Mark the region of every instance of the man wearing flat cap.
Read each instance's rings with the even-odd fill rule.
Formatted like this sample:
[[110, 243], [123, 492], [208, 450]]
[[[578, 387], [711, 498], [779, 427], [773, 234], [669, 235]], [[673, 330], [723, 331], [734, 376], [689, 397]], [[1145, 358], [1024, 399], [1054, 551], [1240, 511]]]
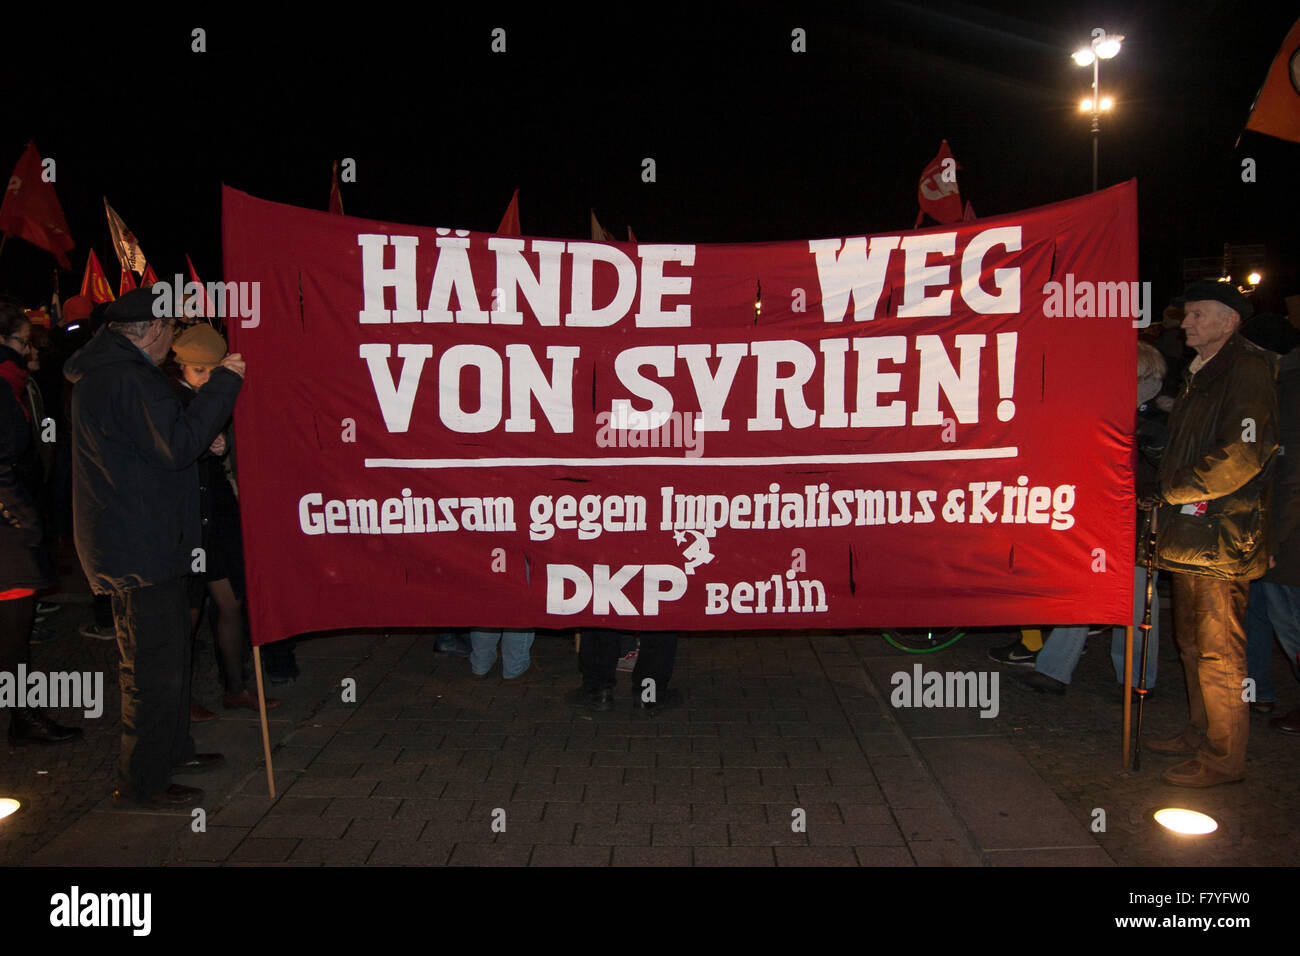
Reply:
[[197, 461], [232, 413], [245, 369], [239, 355], [228, 355], [188, 407], [183, 407], [165, 374], [158, 368], [172, 347], [175, 318], [155, 316], [153, 291], [140, 288], [121, 297], [105, 310], [105, 326], [65, 364], [65, 375], [72, 383], [72, 427], [74, 530], [79, 557], [94, 592], [111, 596], [121, 663], [122, 727], [117, 801], [155, 806], [191, 807], [202, 800], [203, 790], [172, 784], [172, 776], [211, 770], [223, 761], [219, 754], [196, 754], [189, 732], [190, 625], [186, 579], [199, 546]]
[[1244, 622], [1250, 581], [1263, 575], [1268, 566], [1267, 537], [1271, 476], [1278, 440], [1275, 357], [1241, 338], [1237, 329], [1253, 312], [1248, 300], [1227, 282], [1193, 282], [1175, 303], [1183, 306], [1187, 345], [1196, 352], [1169, 418], [1169, 439], [1159, 472], [1159, 500], [1145, 502], [1158, 508], [1158, 567], [1171, 571], [1175, 637], [1183, 664], [1189, 700], [1189, 725], [1175, 738], [1148, 741], [1147, 748], [1157, 753], [1191, 757], [1163, 774], [1167, 783], [1202, 788], [1244, 779], [1249, 713], [1243, 682], [1246, 674]]

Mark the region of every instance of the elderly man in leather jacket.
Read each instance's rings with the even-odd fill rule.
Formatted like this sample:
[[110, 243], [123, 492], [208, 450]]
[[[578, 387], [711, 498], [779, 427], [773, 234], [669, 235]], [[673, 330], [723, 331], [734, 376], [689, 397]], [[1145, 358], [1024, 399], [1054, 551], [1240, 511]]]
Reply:
[[1244, 623], [1250, 580], [1263, 576], [1268, 564], [1267, 534], [1271, 476], [1277, 444], [1276, 358], [1236, 334], [1242, 320], [1253, 313], [1250, 304], [1229, 282], [1193, 282], [1176, 302], [1184, 305], [1187, 344], [1197, 352], [1169, 418], [1169, 440], [1159, 473], [1158, 566], [1172, 572], [1174, 631], [1185, 673], [1189, 702], [1189, 725], [1175, 738], [1148, 741], [1147, 748], [1158, 753], [1193, 757], [1163, 774], [1167, 783], [1203, 788], [1244, 779], [1249, 714], [1242, 684], [1246, 676]]

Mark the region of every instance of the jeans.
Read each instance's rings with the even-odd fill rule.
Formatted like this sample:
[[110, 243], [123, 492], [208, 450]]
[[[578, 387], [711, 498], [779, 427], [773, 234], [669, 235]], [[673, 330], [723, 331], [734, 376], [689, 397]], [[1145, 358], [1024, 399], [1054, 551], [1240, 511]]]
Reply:
[[111, 595], [120, 655], [122, 728], [119, 785], [137, 799], [153, 797], [170, 787], [172, 767], [194, 757], [194, 743], [189, 734], [191, 646], [188, 594], [184, 579], [178, 578], [168, 583], [128, 589]]
[[440, 652], [463, 656], [468, 656], [472, 649], [467, 632], [453, 631], [438, 632], [436, 643], [436, 649]]
[[1234, 778], [1243, 776], [1250, 725], [1248, 705], [1242, 698], [1243, 680], [1246, 676], [1246, 639], [1244, 627], [1249, 587], [1246, 581], [1220, 579], [1180, 572], [1172, 573], [1174, 633], [1183, 665], [1189, 701], [1189, 728], [1182, 734], [1187, 741], [1201, 740], [1195, 758], [1202, 764]]
[[1271, 674], [1272, 638], [1275, 631], [1295, 673], [1300, 646], [1300, 587], [1260, 581], [1251, 582], [1246, 624], [1247, 640], [1247, 665], [1249, 676], [1255, 680], [1255, 700], [1261, 702], [1275, 700], [1275, 689]]
[[501, 649], [502, 675], [505, 679], [512, 679], [523, 674], [530, 666], [530, 650], [535, 636], [533, 631], [515, 630], [488, 631], [484, 630], [470, 630], [469, 635], [471, 648], [470, 657], [471, 671], [477, 675], [486, 674], [496, 662], [498, 643]]
[[[1072, 674], [1082, 654], [1089, 628], [1085, 625], [1053, 628], [1038, 656], [1035, 667], [1037, 671], [1066, 684], [1071, 682]], [[1146, 568], [1138, 565], [1135, 569], [1134, 592], [1134, 615], [1133, 686], [1140, 686], [1141, 666], [1141, 625], [1145, 608]], [[1147, 659], [1147, 689], [1154, 688], [1156, 682], [1158, 650], [1159, 596], [1155, 589], [1159, 579], [1158, 571], [1153, 577], [1151, 620]], [[1125, 629], [1117, 626], [1113, 631], [1111, 653], [1117, 682], [1123, 683], [1123, 665]]]

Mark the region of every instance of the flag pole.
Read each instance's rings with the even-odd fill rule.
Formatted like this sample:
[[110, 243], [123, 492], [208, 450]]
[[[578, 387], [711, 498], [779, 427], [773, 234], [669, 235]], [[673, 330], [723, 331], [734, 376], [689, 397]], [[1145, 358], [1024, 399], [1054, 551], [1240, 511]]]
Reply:
[[276, 771], [270, 762], [270, 728], [266, 722], [266, 695], [261, 682], [261, 646], [253, 644], [252, 655], [252, 668], [257, 676], [257, 711], [261, 718], [261, 747], [266, 758], [266, 787], [270, 792], [270, 799], [276, 799]]
[[1123, 695], [1123, 730], [1124, 738], [1122, 759], [1125, 771], [1130, 769], [1131, 747], [1132, 678], [1133, 642], [1134, 638], [1132, 622], [1125, 627]]

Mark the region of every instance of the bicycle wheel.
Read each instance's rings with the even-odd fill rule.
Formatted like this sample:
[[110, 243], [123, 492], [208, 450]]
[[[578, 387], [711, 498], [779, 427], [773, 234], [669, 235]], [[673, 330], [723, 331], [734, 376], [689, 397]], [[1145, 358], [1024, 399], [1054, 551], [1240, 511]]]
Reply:
[[898, 649], [908, 653], [929, 653], [941, 650], [956, 642], [966, 633], [966, 629], [962, 627], [950, 628], [916, 628], [890, 629], [880, 632], [885, 640]]

